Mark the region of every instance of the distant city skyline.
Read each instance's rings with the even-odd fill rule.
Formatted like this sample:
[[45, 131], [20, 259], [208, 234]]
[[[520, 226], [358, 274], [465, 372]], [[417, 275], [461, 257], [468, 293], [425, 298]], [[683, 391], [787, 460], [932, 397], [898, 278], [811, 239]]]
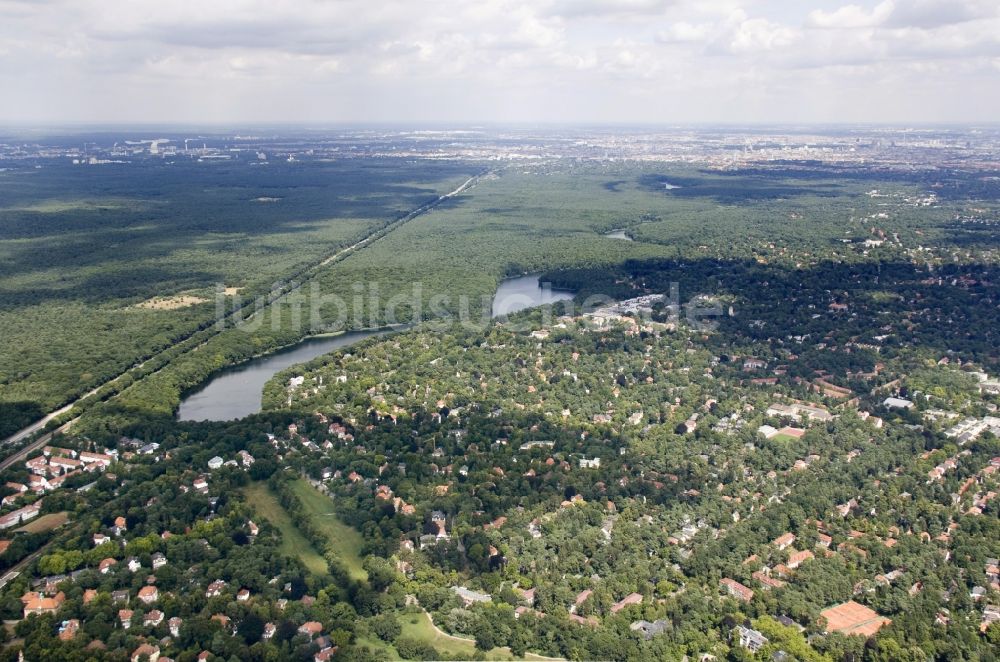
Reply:
[[994, 0], [823, 0], [807, 3], [782, 0], [488, 0], [435, 3], [420, 1], [223, 0], [219, 1], [0, 0], [0, 89], [4, 90], [0, 122], [46, 124], [71, 123], [506, 123], [970, 123], [995, 122], [1000, 100], [1000, 4]]

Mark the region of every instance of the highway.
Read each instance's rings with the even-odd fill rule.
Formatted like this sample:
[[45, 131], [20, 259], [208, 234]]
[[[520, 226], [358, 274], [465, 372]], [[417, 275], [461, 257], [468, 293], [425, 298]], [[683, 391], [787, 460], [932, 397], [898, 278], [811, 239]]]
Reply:
[[[76, 419], [74, 419], [57, 428], [54, 432], [46, 433], [26, 446], [0, 461], [0, 471], [3, 471], [19, 461], [23, 460], [35, 450], [48, 444], [51, 440], [55, 432], [65, 432]], [[38, 432], [39, 427], [34, 431]], [[51, 416], [47, 418], [51, 420]]]
[[[386, 226], [372, 232], [358, 241], [301, 270], [290, 278], [288, 284], [279, 289], [263, 295], [253, 302], [249, 302], [234, 309], [223, 320], [228, 323], [242, 320], [241, 314], [247, 307], [259, 311], [302, 287], [305, 282], [323, 268], [343, 259], [408, 222], [430, 211], [442, 203], [472, 188], [485, 176], [491, 172], [487, 170], [470, 177], [456, 188], [412, 210]], [[2, 440], [0, 446], [15, 444], [42, 430], [50, 421], [70, 411], [83, 400], [112, 385], [136, 369], [141, 369], [144, 365], [185, 342], [190, 341], [201, 332], [207, 331], [208, 335], [184, 351], [182, 355], [199, 348], [227, 328], [229, 324], [214, 324], [208, 329], [196, 330], [170, 347], [165, 348], [144, 361], [134, 365], [66, 405]], [[18, 452], [0, 462], [0, 470], [5, 469], [34, 450], [43, 446], [52, 438], [52, 432], [43, 436]], [[64, 431], [79, 417], [75, 417], [57, 430]], [[169, 365], [168, 361], [150, 374], [154, 374]], [[262, 299], [264, 305], [257, 305]]]

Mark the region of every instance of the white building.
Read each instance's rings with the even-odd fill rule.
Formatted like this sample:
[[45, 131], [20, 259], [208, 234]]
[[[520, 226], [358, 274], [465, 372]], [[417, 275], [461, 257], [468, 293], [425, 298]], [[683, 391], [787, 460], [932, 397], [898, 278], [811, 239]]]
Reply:
[[762, 633], [754, 629], [745, 627], [741, 625], [734, 630], [738, 637], [738, 641], [740, 646], [749, 650], [753, 653], [756, 653], [764, 647], [769, 641]]

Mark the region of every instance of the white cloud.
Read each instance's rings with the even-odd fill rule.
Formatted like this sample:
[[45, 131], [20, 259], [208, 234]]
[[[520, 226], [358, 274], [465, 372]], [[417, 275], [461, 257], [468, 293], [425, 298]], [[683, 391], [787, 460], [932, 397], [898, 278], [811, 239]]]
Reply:
[[929, 29], [1000, 16], [1000, 5], [994, 0], [900, 0], [888, 23], [888, 27], [912, 27]]
[[811, 27], [829, 29], [851, 29], [873, 27], [881, 24], [886, 21], [893, 12], [896, 6], [894, 0], [885, 0], [869, 11], [862, 7], [854, 4], [843, 6], [832, 12], [826, 12], [822, 10], [815, 10], [810, 13], [807, 19], [807, 25]]
[[789, 46], [799, 38], [799, 34], [795, 29], [760, 18], [754, 18], [739, 22], [725, 39], [728, 50], [733, 54], [751, 54], [763, 51], [771, 51]]
[[883, 113], [906, 111], [915, 115], [941, 101], [934, 88], [948, 89], [956, 109], [987, 116], [1000, 95], [996, 79], [996, 60], [1000, 53], [1000, 19], [996, 0], [864, 0], [814, 12], [794, 1], [730, 0], [455, 0], [445, 5], [421, 0], [173, 0], [167, 2], [148, 0], [0, 0], [0, 85], [15, 103], [4, 104], [0, 118], [127, 119], [380, 119], [713, 120], [779, 119], [796, 108], [819, 120], [827, 111], [815, 102], [821, 98], [833, 108], [873, 108], [873, 118], [883, 112], [866, 102], [891, 88], [910, 104], [886, 100]]
[[[678, 4], [676, 0], [556, 0], [549, 3], [545, 10], [545, 14], [569, 18], [589, 17], [596, 18], [613, 16], [624, 17], [646, 17], [650, 15], [662, 14], [669, 8]], [[546, 5], [545, 1], [541, 0], [541, 5]]]
[[697, 24], [684, 21], [679, 21], [656, 33], [655, 37], [658, 42], [665, 43], [697, 43], [705, 41], [712, 31], [712, 27], [710, 24], [702, 23]]

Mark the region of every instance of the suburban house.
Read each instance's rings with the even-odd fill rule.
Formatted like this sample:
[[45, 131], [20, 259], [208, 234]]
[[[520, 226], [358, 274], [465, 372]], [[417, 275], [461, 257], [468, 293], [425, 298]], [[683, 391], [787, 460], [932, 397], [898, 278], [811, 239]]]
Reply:
[[720, 580], [720, 586], [726, 590], [729, 595], [745, 602], [749, 602], [754, 597], [754, 591], [742, 584], [730, 578], [724, 578]]
[[35, 592], [29, 592], [24, 594], [21, 599], [23, 606], [23, 615], [25, 619], [30, 615], [34, 614], [39, 615], [49, 613], [55, 613], [62, 605], [65, 600], [65, 594], [61, 591], [52, 597], [46, 597], [39, 593]]
[[793, 544], [796, 540], [796, 536], [790, 532], [786, 532], [772, 541], [772, 544], [780, 550], [784, 550]]
[[752, 577], [760, 583], [764, 590], [769, 590], [772, 588], [781, 588], [787, 583], [781, 580], [771, 577], [768, 568], [764, 570], [759, 570], [752, 573]]
[[302, 624], [298, 629], [298, 633], [307, 635], [311, 639], [322, 633], [323, 629], [322, 624], [316, 621], [309, 621]]
[[138, 599], [145, 604], [150, 604], [155, 602], [159, 599], [158, 589], [154, 586], [143, 586], [138, 592]]
[[733, 631], [740, 646], [754, 653], [759, 652], [769, 641], [762, 633], [754, 629], [739, 625]]
[[69, 641], [74, 638], [80, 626], [80, 621], [77, 619], [69, 619], [61, 623], [58, 633], [58, 638], [62, 641]]
[[642, 620], [634, 622], [629, 626], [632, 631], [640, 632], [644, 639], [648, 640], [665, 632], [669, 624], [667, 620], [663, 619], [659, 619], [653, 622]]
[[787, 564], [788, 568], [794, 569], [806, 561], [814, 558], [813, 552], [808, 550], [802, 551], [794, 551], [789, 557]]
[[183, 622], [182, 618], [174, 616], [168, 620], [168, 626], [171, 636], [176, 637], [180, 637], [180, 628]]
[[611, 613], [616, 613], [628, 606], [642, 603], [644, 597], [639, 593], [632, 593], [613, 605], [610, 609]]
[[462, 600], [466, 607], [470, 606], [475, 603], [482, 603], [491, 602], [491, 596], [488, 594], [475, 591], [459, 586], [453, 586], [452, 591], [456, 593]]
[[205, 593], [206, 597], [217, 597], [224, 591], [227, 585], [224, 580], [216, 580], [211, 583], [208, 586]]
[[130, 657], [131, 662], [140, 662], [143, 660], [149, 660], [149, 662], [158, 662], [160, 659], [160, 651], [159, 647], [148, 643], [144, 643], [135, 649]]
[[131, 626], [131, 620], [133, 615], [133, 611], [128, 609], [120, 609], [118, 615], [121, 624], [124, 629], [129, 629]]
[[40, 513], [42, 503], [41, 500], [19, 509], [0, 517], [0, 529], [5, 529], [20, 525], [22, 523], [34, 518]]

